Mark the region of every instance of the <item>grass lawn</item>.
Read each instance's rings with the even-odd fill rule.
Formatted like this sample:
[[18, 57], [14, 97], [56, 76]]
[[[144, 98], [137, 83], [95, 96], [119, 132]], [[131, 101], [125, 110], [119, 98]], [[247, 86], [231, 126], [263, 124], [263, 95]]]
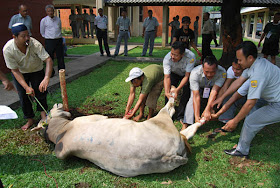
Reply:
[[[153, 51], [153, 57], [162, 58], [164, 58], [166, 54], [170, 52], [171, 48], [165, 48], [159, 47], [155, 47]], [[144, 48], [140, 47], [136, 47], [128, 52], [128, 56], [133, 57], [141, 57], [142, 49]], [[222, 49], [212, 49], [213, 54], [215, 55], [217, 59], [221, 59], [220, 58], [222, 55]], [[200, 59], [198, 55], [197, 54], [193, 48], [192, 51], [192, 52], [197, 56], [195, 57]], [[148, 48], [147, 55], [145, 56], [149, 57], [148, 54], [149, 49]], [[198, 49], [201, 51], [201, 48]]]
[[[94, 53], [99, 52], [99, 46], [94, 44], [90, 44], [92, 45], [76, 45], [71, 48], [68, 48], [67, 53], [67, 54], [82, 55], [89, 55]], [[114, 47], [111, 45], [109, 45], [109, 48]]]
[[[140, 35], [139, 37], [131, 37], [128, 41], [128, 42], [135, 43], [144, 43], [144, 37], [143, 39]], [[155, 43], [162, 43], [162, 37], [156, 37], [155, 39]], [[198, 44], [201, 45], [202, 43], [202, 37], [198, 37]], [[214, 45], [215, 44], [213, 40], [212, 39], [211, 45]], [[170, 36], [168, 39], [168, 42], [170, 42], [171, 38], [170, 40]], [[219, 40], [216, 41], [219, 43]]]
[[[56, 179], [59, 187], [85, 187], [90, 184], [93, 187], [260, 187], [280, 187], [280, 162], [279, 158], [280, 138], [280, 124], [267, 126], [253, 140], [250, 156], [251, 160], [243, 160], [239, 158], [233, 158], [224, 154], [222, 150], [231, 148], [238, 141], [241, 128], [241, 123], [235, 132], [231, 133], [217, 135], [215, 139], [210, 139], [206, 136], [216, 128], [221, 126], [221, 123], [215, 122], [211, 122], [202, 127], [193, 138], [190, 142], [193, 152], [189, 157], [188, 163], [168, 173], [144, 175], [132, 178], [124, 178], [116, 176], [106, 171], [102, 170], [92, 163], [81, 159], [72, 157], [68, 159], [64, 160], [57, 159], [53, 151], [54, 146], [46, 142], [35, 133], [28, 131], [24, 132], [19, 128], [25, 123], [21, 109], [17, 109], [19, 118], [15, 120], [0, 121], [0, 177], [6, 187], [55, 187], [55, 181], [45, 175], [44, 168], [42, 164], [38, 160], [44, 163], [48, 174]], [[129, 84], [124, 81], [131, 69], [136, 66], [142, 68], [150, 64], [148, 61], [144, 63], [109, 61], [103, 66], [96, 69], [88, 75], [80, 78], [67, 85], [69, 104], [72, 113], [76, 115], [81, 114], [87, 114], [100, 113], [115, 116], [122, 117], [124, 112], [129, 92]], [[48, 103], [50, 107], [55, 103], [61, 102], [60, 90], [48, 95]], [[163, 92], [158, 103], [158, 111], [164, 104]], [[180, 123], [175, 121], [176, 128], [180, 129]], [[37, 121], [40, 114], [36, 113]]]

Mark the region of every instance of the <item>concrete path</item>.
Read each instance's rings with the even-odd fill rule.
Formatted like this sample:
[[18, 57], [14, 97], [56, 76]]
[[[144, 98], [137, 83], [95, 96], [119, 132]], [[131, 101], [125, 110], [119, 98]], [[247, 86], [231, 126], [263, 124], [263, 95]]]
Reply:
[[[65, 64], [66, 68], [66, 72], [69, 76], [66, 76], [66, 82], [68, 83], [74, 80], [91, 72], [92, 72], [92, 70], [101, 65], [111, 58], [105, 55], [101, 57], [99, 52], [89, 55], [82, 57], [80, 56], [76, 59], [69, 62]], [[5, 105], [9, 106], [14, 109], [18, 108], [20, 106], [18, 94], [16, 92], [12, 91], [7, 91], [3, 89], [2, 85], [0, 85], [0, 105]], [[54, 67], [56, 73], [54, 77], [50, 79], [50, 81], [48, 89], [50, 92], [60, 87], [59, 78], [57, 70], [57, 67]], [[128, 45], [128, 50], [130, 50], [138, 46], [136, 45]], [[119, 54], [122, 54], [124, 50], [123, 45], [121, 45], [120, 52]], [[111, 54], [114, 54], [115, 48], [111, 48], [110, 50]]]

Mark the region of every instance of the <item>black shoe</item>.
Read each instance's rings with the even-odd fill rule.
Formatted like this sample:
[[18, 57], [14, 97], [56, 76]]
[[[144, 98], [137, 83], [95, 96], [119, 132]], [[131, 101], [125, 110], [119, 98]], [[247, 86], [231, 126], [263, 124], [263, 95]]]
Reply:
[[105, 56], [102, 54], [100, 54], [100, 56]]
[[245, 155], [240, 152], [234, 148], [235, 149], [225, 150], [224, 151], [225, 153], [232, 156], [245, 157], [246, 159], [250, 157], [247, 155]]
[[152, 57], [154, 55], [150, 54], [148, 55]]
[[128, 56], [126, 53], [124, 56]]
[[114, 58], [115, 58], [118, 56], [116, 55], [111, 56]]
[[107, 56], [108, 57], [112, 57], [109, 53]]

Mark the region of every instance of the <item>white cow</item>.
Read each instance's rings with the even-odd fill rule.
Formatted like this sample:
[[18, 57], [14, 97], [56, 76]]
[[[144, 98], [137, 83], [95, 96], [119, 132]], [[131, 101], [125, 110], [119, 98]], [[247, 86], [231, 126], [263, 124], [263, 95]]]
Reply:
[[[166, 106], [162, 108], [158, 115], [144, 122], [135, 122], [131, 120], [116, 118], [110, 118], [100, 115], [94, 115], [78, 117], [71, 121], [67, 119], [72, 115], [69, 112], [63, 111], [61, 104], [55, 105], [50, 113], [52, 118], [48, 118], [48, 127], [46, 130], [46, 135], [49, 140], [56, 144], [55, 149], [56, 156], [60, 159], [64, 159], [69, 156], [76, 156], [90, 161], [102, 168], [120, 176], [129, 177], [145, 174], [156, 173], [163, 173], [168, 172], [182, 165], [187, 163], [187, 148], [182, 137], [174, 125], [171, 118], [175, 111], [172, 103], [168, 102]], [[38, 129], [42, 128], [42, 122], [40, 122], [37, 128], [33, 129]]]

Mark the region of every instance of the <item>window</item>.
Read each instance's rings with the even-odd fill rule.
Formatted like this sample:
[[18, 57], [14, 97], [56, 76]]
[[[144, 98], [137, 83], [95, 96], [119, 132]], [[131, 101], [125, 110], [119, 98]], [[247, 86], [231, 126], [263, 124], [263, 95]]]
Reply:
[[139, 6], [139, 22], [143, 22], [143, 6]]

